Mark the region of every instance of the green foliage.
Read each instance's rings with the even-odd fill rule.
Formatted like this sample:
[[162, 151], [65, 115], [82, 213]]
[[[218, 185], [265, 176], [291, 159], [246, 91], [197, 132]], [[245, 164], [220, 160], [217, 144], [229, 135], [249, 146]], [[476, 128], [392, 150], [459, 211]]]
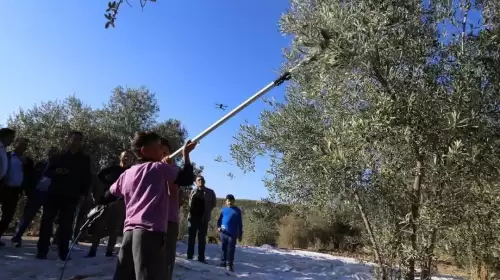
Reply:
[[[80, 99], [73, 95], [61, 101], [52, 101], [44, 102], [29, 109], [21, 109], [9, 118], [8, 126], [16, 129], [19, 135], [31, 139], [28, 154], [36, 160], [45, 159], [48, 148], [53, 146], [59, 149], [65, 149], [67, 137], [70, 131], [75, 130], [82, 131], [84, 135], [84, 150], [92, 158], [94, 175], [101, 169], [111, 164], [117, 163], [119, 154], [124, 150], [129, 149], [131, 138], [136, 131], [145, 130], [155, 131], [168, 139], [173, 148], [177, 149], [186, 141], [187, 132], [179, 120], [169, 119], [159, 122], [156, 117], [159, 109], [154, 93], [145, 88], [129, 88], [117, 87], [113, 91], [108, 102], [101, 108], [96, 109], [84, 104]], [[22, 201], [17, 210], [16, 219], [23, 213]], [[202, 172], [203, 166], [197, 167], [194, 162], [196, 174]], [[99, 185], [95, 177], [92, 183]], [[188, 190], [191, 186], [185, 186]]]
[[281, 225], [278, 231], [279, 237], [277, 242], [279, 247], [288, 248], [306, 249], [309, 245], [308, 227], [307, 222], [304, 218], [297, 217], [294, 215], [287, 215], [281, 219], [280, 223]]
[[276, 245], [279, 234], [277, 228], [277, 224], [268, 224], [265, 220], [261, 219], [256, 219], [250, 216], [252, 215], [251, 213], [249, 216], [245, 216], [243, 220], [245, 227], [245, 232], [243, 238], [243, 243], [252, 246], [259, 246], [267, 244], [270, 245]]
[[171, 119], [161, 122], [156, 121], [159, 108], [154, 94], [144, 87], [139, 89], [117, 87], [113, 91], [109, 100], [101, 109], [95, 109], [85, 104], [75, 96], [71, 96], [62, 101], [54, 101], [44, 102], [29, 109], [20, 109], [18, 113], [11, 116], [8, 121], [8, 126], [15, 128], [19, 134], [32, 140], [29, 151], [30, 155], [36, 159], [44, 158], [46, 152], [49, 147], [54, 146], [60, 149], [65, 149], [67, 134], [73, 130], [78, 130], [84, 132], [84, 149], [91, 157], [95, 171], [99, 170], [110, 164], [117, 162], [119, 153], [130, 148], [130, 139], [136, 131], [147, 130], [152, 130], [167, 138], [175, 148], [180, 147], [187, 137], [187, 131], [178, 120]]
[[[306, 209], [337, 207], [350, 207], [366, 218], [366, 230], [373, 229], [373, 247], [388, 265], [398, 265], [407, 279], [413, 279], [418, 263], [424, 270], [422, 278], [429, 278], [425, 271], [434, 257], [434, 250], [451, 238], [458, 244], [467, 244], [469, 266], [490, 267], [497, 261], [499, 239], [493, 234], [498, 218], [498, 153], [500, 147], [499, 128], [499, 71], [497, 66], [500, 56], [499, 19], [491, 16], [500, 8], [490, 2], [452, 1], [433, 1], [427, 6], [420, 1], [342, 1], [292, 0], [290, 8], [281, 21], [282, 32], [294, 38], [291, 48], [284, 53], [288, 60], [284, 66], [294, 65], [323, 40], [325, 32], [330, 37], [321, 56], [295, 73], [284, 102], [274, 104], [261, 115], [259, 125], [242, 125], [235, 144], [230, 148], [237, 165], [247, 171], [253, 171], [256, 156], [271, 155], [271, 165], [266, 183], [269, 190], [278, 201], [292, 203]], [[482, 14], [483, 22], [462, 25], [461, 20], [473, 9]], [[440, 28], [447, 21], [452, 28]]]
[[311, 211], [294, 209], [296, 210], [285, 216], [280, 220], [278, 245], [281, 247], [290, 248], [312, 249], [320, 251], [355, 251], [363, 246], [363, 241], [361, 238], [361, 223], [354, 220], [350, 220], [351, 224], [345, 219], [345, 213], [337, 210], [323, 211]]

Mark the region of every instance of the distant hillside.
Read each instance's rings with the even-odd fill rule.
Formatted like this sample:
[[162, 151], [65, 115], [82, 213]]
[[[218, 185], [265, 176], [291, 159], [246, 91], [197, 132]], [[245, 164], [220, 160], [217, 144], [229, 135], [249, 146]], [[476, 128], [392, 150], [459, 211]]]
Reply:
[[[260, 200], [239, 199], [238, 199], [236, 201], [237, 206], [243, 209], [247, 209], [256, 207], [260, 202]], [[221, 207], [225, 205], [226, 202], [225, 198], [217, 198], [217, 206]]]

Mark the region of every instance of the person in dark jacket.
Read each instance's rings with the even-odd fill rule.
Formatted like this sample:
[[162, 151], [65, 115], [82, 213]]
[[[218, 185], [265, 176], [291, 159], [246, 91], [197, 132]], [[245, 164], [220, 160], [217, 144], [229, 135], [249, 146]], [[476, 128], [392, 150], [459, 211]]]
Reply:
[[227, 267], [228, 271], [233, 271], [234, 258], [236, 246], [237, 238], [241, 243], [243, 232], [243, 227], [241, 211], [235, 204], [235, 199], [233, 195], [230, 194], [226, 196], [226, 203], [227, 207], [223, 208], [219, 217], [217, 224], [218, 230], [220, 234], [221, 248], [220, 267]]
[[43, 211], [38, 243], [36, 258], [42, 259], [46, 259], [49, 251], [51, 237], [54, 219], [59, 213], [59, 236], [57, 237], [59, 253], [58, 255], [61, 260], [65, 260], [68, 252], [69, 243], [72, 235], [72, 230], [73, 222], [77, 208], [86, 197], [89, 192], [91, 181], [91, 162], [89, 157], [82, 150], [83, 133], [74, 131], [69, 134], [68, 149], [57, 156], [46, 172], [46, 176], [51, 179], [47, 200], [43, 207]]
[[36, 170], [34, 161], [31, 157], [24, 155], [23, 156], [23, 169], [24, 179], [21, 187], [23, 191], [25, 196], [30, 196], [33, 192], [34, 191], [39, 179], [40, 174], [41, 173]]
[[[118, 234], [117, 230], [119, 226], [123, 224], [122, 215], [120, 215], [124, 210], [124, 205], [122, 200], [113, 203], [108, 206], [100, 218], [95, 223], [92, 235], [92, 244], [89, 250], [87, 257], [95, 257], [96, 255], [100, 240], [102, 238], [109, 234], [106, 253], [106, 257], [112, 257]], [[98, 175], [99, 181], [104, 185], [104, 189], [101, 191], [94, 190], [94, 197], [98, 198], [102, 196], [120, 176], [125, 170], [129, 168], [132, 163], [134, 156], [130, 151], [123, 151], [120, 156], [120, 161], [119, 165], [113, 165], [102, 170]]]
[[57, 148], [51, 146], [47, 153], [47, 160], [36, 163], [34, 175], [32, 175], [37, 182], [34, 189], [32, 191], [30, 187], [26, 187], [27, 199], [23, 213], [15, 233], [11, 240], [14, 247], [21, 247], [22, 243], [22, 236], [31, 223], [33, 219], [44, 203], [46, 199], [50, 182], [50, 178], [46, 177], [45, 173], [49, 166], [57, 154]]
[[205, 186], [205, 178], [199, 174], [196, 178], [196, 188], [193, 189], [190, 195], [189, 203], [188, 226], [188, 238], [187, 259], [193, 259], [196, 237], [198, 240], [198, 261], [206, 264], [205, 255], [206, 239], [209, 223], [211, 219], [211, 213], [216, 205], [216, 195], [213, 190]]

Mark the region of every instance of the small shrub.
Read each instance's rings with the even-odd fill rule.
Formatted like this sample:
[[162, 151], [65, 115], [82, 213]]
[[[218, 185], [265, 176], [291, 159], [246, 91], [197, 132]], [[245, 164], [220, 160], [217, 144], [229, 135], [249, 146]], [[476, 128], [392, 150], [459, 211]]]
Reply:
[[327, 250], [355, 251], [361, 244], [361, 229], [357, 227], [352, 226], [340, 219], [335, 220], [335, 219], [329, 221], [312, 214], [308, 218], [308, 228], [309, 246], [321, 251]]
[[265, 220], [261, 219], [252, 219], [244, 217], [244, 228], [243, 243], [252, 246], [260, 246], [266, 244], [272, 245], [276, 245], [278, 233], [277, 228], [277, 223], [269, 223]]
[[279, 229], [279, 234], [278, 243], [279, 247], [288, 248], [294, 248], [307, 249], [309, 242], [309, 231], [305, 220], [294, 215], [287, 215], [281, 219]]

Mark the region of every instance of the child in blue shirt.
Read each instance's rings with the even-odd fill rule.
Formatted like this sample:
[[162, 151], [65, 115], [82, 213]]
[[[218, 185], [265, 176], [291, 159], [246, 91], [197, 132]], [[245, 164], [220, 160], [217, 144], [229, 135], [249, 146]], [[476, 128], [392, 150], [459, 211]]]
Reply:
[[217, 224], [218, 230], [220, 234], [221, 248], [221, 259], [220, 267], [226, 267], [229, 271], [233, 271], [233, 266], [235, 251], [237, 240], [241, 242], [243, 233], [243, 228], [241, 210], [235, 206], [235, 197], [231, 194], [226, 195], [226, 203], [227, 207], [223, 208], [219, 217]]

